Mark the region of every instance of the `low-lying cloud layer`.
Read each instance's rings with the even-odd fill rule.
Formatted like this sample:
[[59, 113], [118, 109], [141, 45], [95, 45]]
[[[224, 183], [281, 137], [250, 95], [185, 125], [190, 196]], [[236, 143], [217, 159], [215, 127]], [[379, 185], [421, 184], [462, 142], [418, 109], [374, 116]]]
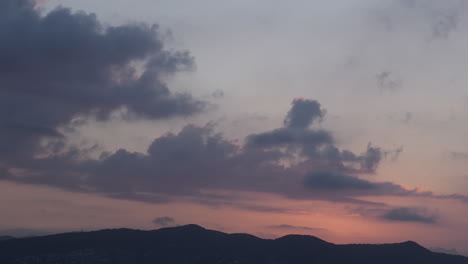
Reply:
[[[408, 189], [394, 183], [369, 181], [358, 177], [358, 173], [373, 173], [385, 156], [383, 151], [370, 145], [364, 153], [359, 155], [347, 150], [341, 150], [336, 147], [329, 131], [309, 128], [318, 117], [323, 118], [325, 115], [318, 102], [305, 99], [295, 99], [285, 119], [285, 127], [273, 131], [283, 130], [287, 133], [300, 133], [303, 137], [286, 137], [286, 140], [274, 141], [266, 145], [253, 144], [260, 137], [273, 133], [269, 132], [248, 136], [245, 147], [216, 133], [212, 124], [203, 127], [188, 125], [177, 134], [169, 133], [154, 140], [145, 153], [131, 152], [121, 149], [113, 153], [103, 153], [100, 159], [76, 159], [74, 154], [65, 153], [32, 160], [19, 170], [10, 170], [2, 175], [2, 179], [19, 182], [48, 185], [79, 192], [92, 192], [120, 199], [138, 200], [148, 202], [167, 202], [178, 197], [187, 197], [205, 204], [210, 203], [233, 205], [238, 198], [220, 193], [207, 195], [207, 191], [241, 191], [267, 193], [279, 195], [292, 199], [321, 200], [365, 204], [376, 204], [361, 197], [378, 196], [422, 197], [441, 199], [457, 199], [466, 201], [466, 197], [459, 195], [439, 196], [429, 192], [422, 192], [416, 189]], [[327, 140], [308, 140], [306, 136], [317, 133], [326, 135]], [[299, 112], [295, 110], [305, 105], [315, 105]], [[313, 156], [306, 150], [314, 150]]]
[[356, 208], [351, 208], [350, 213], [355, 214], [369, 218], [391, 222], [398, 222], [403, 223], [403, 222], [419, 224], [438, 224], [442, 217], [435, 210], [425, 207], [394, 207], [387, 205], [382, 206], [360, 206]]
[[391, 221], [410, 222], [419, 222], [429, 224], [435, 224], [437, 220], [436, 215], [428, 213], [427, 209], [415, 208], [396, 208], [389, 211], [382, 216], [383, 219]]
[[[319, 133], [326, 135], [326, 140], [295, 139], [283, 141], [279, 144], [275, 142], [267, 146], [252, 146], [252, 142], [260, 135], [249, 136], [246, 148], [225, 138], [220, 134], [215, 134], [213, 124], [202, 127], [188, 125], [178, 134], [169, 133], [154, 140], [145, 153], [130, 152], [122, 149], [114, 153], [103, 153], [100, 159], [79, 161], [70, 153], [60, 154], [32, 160], [19, 171], [10, 170], [3, 178], [27, 183], [44, 184], [77, 191], [88, 191], [100, 193], [114, 197], [158, 202], [163, 201], [165, 196], [200, 196], [205, 189], [234, 190], [273, 193], [295, 198], [345, 199], [346, 194], [327, 196], [326, 192], [311, 192], [309, 186], [303, 185], [303, 177], [309, 171], [320, 169], [339, 172], [344, 171], [374, 171], [381, 159], [381, 150], [369, 146], [364, 155], [357, 155], [349, 151], [341, 151], [334, 145], [330, 132], [323, 130], [318, 131], [306, 128], [313, 122], [315, 116], [324, 117], [322, 111], [317, 115], [320, 105], [315, 101], [303, 99], [296, 99], [285, 119], [285, 131], [293, 133], [297, 132], [304, 135]], [[287, 165], [282, 165], [294, 157], [300, 157], [300, 162], [291, 162]], [[297, 109], [309, 104], [316, 106], [297, 111]], [[359, 165], [358, 169], [354, 169], [355, 163]]]

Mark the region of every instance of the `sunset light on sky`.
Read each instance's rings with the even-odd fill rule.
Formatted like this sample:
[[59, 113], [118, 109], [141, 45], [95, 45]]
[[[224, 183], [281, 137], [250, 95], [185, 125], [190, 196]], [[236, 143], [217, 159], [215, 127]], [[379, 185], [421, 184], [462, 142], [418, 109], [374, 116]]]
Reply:
[[413, 240], [428, 248], [452, 250], [468, 256], [468, 51], [468, 0], [337, 0], [282, 1], [158, 0], [0, 0], [0, 194], [0, 233], [16, 236], [123, 227], [147, 230], [192, 223], [229, 233], [246, 232], [265, 239], [292, 233], [313, 235], [334, 243], [386, 243]]

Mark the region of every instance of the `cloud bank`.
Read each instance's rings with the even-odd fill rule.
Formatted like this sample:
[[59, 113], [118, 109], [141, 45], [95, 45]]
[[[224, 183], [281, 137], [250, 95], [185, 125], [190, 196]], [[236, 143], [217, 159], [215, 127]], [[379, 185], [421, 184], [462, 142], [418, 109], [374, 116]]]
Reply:
[[[417, 189], [408, 189], [397, 184], [389, 182], [370, 181], [362, 178], [358, 174], [373, 173], [385, 156], [385, 152], [368, 144], [366, 151], [361, 154], [356, 154], [348, 150], [340, 150], [334, 143], [330, 131], [308, 128], [317, 120], [326, 116], [317, 101], [305, 99], [295, 99], [285, 119], [284, 127], [268, 132], [248, 136], [244, 146], [235, 141], [225, 139], [222, 134], [215, 133], [213, 123], [203, 126], [187, 125], [177, 134], [169, 133], [153, 140], [145, 153], [133, 152], [121, 149], [113, 153], [103, 153], [99, 159], [77, 159], [75, 153], [63, 153], [35, 159], [23, 164], [23, 168], [6, 170], [1, 179], [32, 184], [41, 184], [79, 192], [91, 192], [115, 198], [162, 203], [181, 197], [189, 198], [197, 202], [203, 203], [232, 205], [240, 198], [220, 193], [214, 194], [209, 191], [227, 191], [256, 192], [274, 194], [291, 199], [318, 200], [364, 204], [376, 204], [363, 197], [378, 196], [423, 197], [437, 199], [455, 199], [467, 201], [464, 195], [437, 195], [431, 192], [422, 192]], [[275, 138], [266, 144], [258, 144], [258, 138], [275, 133], [280, 130], [285, 131], [287, 136], [279, 140]], [[325, 140], [311, 136], [317, 133], [326, 134]], [[305, 105], [313, 106], [298, 112], [298, 108]]]

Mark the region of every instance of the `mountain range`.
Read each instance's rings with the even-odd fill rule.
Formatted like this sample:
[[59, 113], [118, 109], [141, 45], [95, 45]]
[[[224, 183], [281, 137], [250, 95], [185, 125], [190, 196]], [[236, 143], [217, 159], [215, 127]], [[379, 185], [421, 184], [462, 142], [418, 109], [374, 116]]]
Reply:
[[247, 234], [228, 234], [217, 231], [205, 229], [196, 225], [188, 225], [148, 231], [125, 229], [112, 229], [88, 232], [77, 232], [17, 239], [10, 237], [0, 237], [0, 264], [38, 264], [61, 263], [92, 264], [158, 264], [310, 264], [324, 264], [346, 263], [413, 264], [417, 263], [430, 264], [434, 263], [447, 264], [468, 264], [468, 257], [433, 252], [411, 241], [401, 243], [373, 245], [364, 244], [339, 245], [330, 243], [313, 236], [299, 235], [289, 235], [276, 239], [263, 239]]

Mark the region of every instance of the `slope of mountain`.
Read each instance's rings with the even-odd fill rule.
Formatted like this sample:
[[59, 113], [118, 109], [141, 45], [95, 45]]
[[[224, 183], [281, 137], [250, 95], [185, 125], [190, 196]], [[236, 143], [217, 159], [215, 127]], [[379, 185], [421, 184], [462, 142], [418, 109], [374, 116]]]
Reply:
[[468, 264], [468, 258], [464, 257], [432, 252], [413, 242], [407, 242], [396, 244], [370, 245], [336, 245], [311, 236], [290, 235], [273, 240], [262, 239], [246, 234], [228, 234], [203, 228], [195, 225], [185, 226], [148, 231], [121, 229], [71, 233], [11, 240], [0, 242], [0, 263], [5, 264], [22, 263], [33, 264], [66, 263], [99, 264], [104, 263], [121, 264], [144, 264], [149, 263], [180, 264], [226, 264], [231, 263], [244, 264], [301, 264], [326, 263], [330, 264], [341, 263], [390, 263], [419, 263]]
[[14, 237], [8, 236], [0, 236], [0, 242], [3, 241], [14, 239]]

